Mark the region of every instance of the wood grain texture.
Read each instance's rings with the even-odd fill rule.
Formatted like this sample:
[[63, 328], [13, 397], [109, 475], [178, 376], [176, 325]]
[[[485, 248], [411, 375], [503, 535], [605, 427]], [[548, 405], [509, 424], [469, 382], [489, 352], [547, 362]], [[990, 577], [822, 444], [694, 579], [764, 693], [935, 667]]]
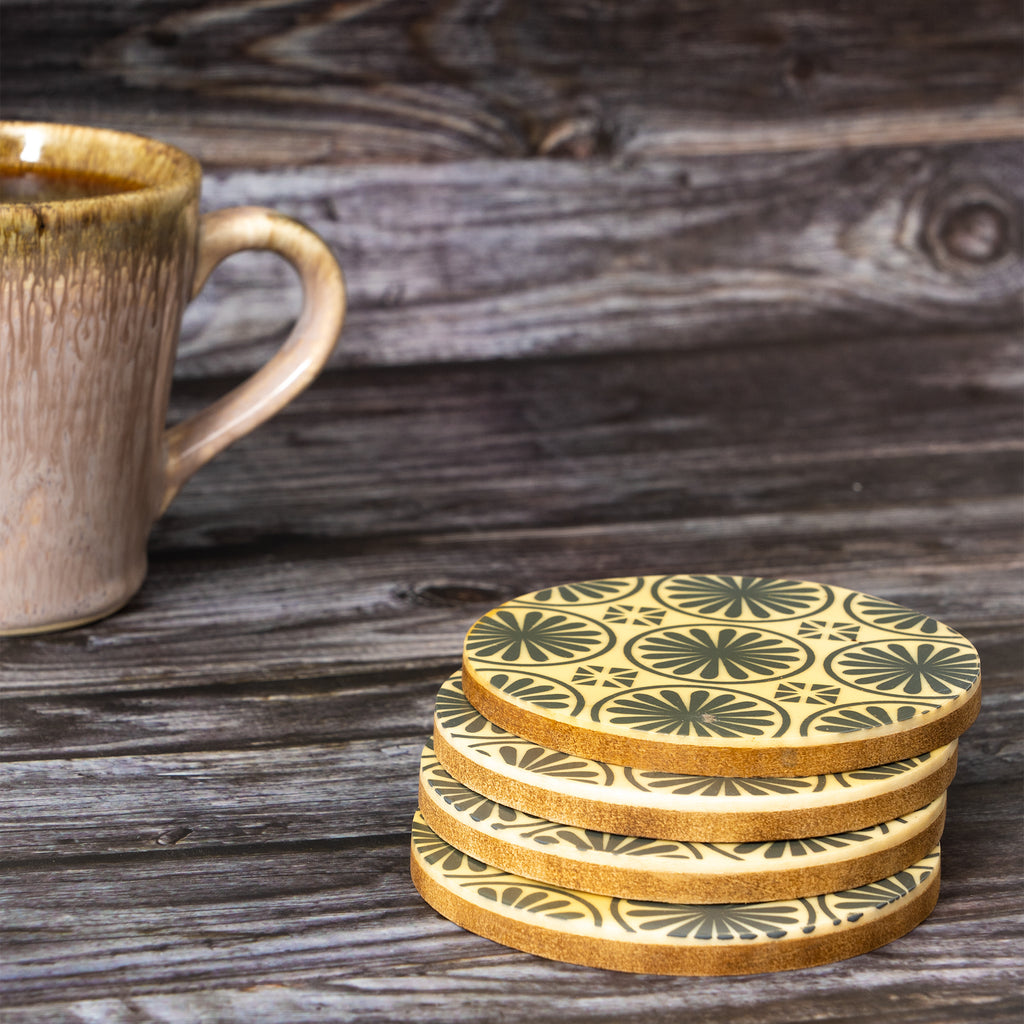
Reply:
[[[251, 1010], [257, 1020], [312, 1019], [329, 1007], [331, 1020], [393, 1019], [416, 1002], [419, 1020], [479, 1020], [482, 1013], [549, 1020], [619, 1019], [625, 1007], [633, 1019], [675, 1020], [684, 1008], [706, 1022], [727, 1010], [745, 1021], [877, 1020], [878, 1004], [899, 1000], [901, 1021], [970, 1020], [981, 1006], [986, 1020], [1013, 1022], [1020, 1006], [1014, 987], [1020, 919], [1016, 890], [1006, 871], [1017, 855], [1010, 837], [977, 845], [977, 831], [993, 834], [1017, 797], [981, 787], [955, 787], [949, 796], [957, 810], [944, 839], [944, 892], [932, 919], [900, 943], [837, 968], [730, 984], [640, 979], [546, 963], [462, 932], [425, 907], [412, 890], [407, 871], [407, 835], [376, 842], [308, 844], [235, 852], [230, 856], [197, 856], [171, 849], [156, 856], [95, 858], [56, 868], [47, 864], [5, 873], [3, 893], [7, 964], [18, 967], [18, 980], [6, 987], [10, 1020], [46, 1020], [46, 1013], [71, 1013], [70, 1019], [185, 1020], [190, 1012], [241, 1020]], [[967, 929], [972, 942], [957, 941]]]
[[[463, 366], [328, 373], [292, 407], [194, 478], [158, 527], [151, 546], [156, 559], [176, 550], [288, 541], [322, 542], [451, 531], [596, 526], [628, 519], [634, 522], [794, 513], [851, 514], [909, 505], [936, 516], [948, 500], [1010, 499], [1020, 491], [1022, 470], [1018, 371], [1024, 351], [1017, 335], [978, 333], [916, 337], [892, 335], [734, 347], [727, 353], [709, 345], [696, 350]], [[182, 381], [172, 396], [174, 417], [190, 414], [228, 387], [230, 380]]]
[[8, 0], [4, 5], [5, 106], [11, 115], [137, 126], [181, 143], [207, 161], [239, 165], [368, 161], [395, 162], [549, 154], [581, 159], [601, 153], [658, 154], [707, 150], [740, 151], [1020, 135], [1020, 6], [998, 0], [969, 5], [915, 0], [894, 6], [876, 1], [850, 9], [790, 0], [714, 5], [687, 0], [664, 3], [563, 2], [548, 4], [381, 0], [353, 5], [314, 0], [251, 2], [145, 0], [132, 5]]
[[[625, 351], [864, 337], [890, 331], [911, 335], [1020, 326], [1024, 145], [1003, 143], [631, 161], [508, 160], [420, 166], [379, 166], [213, 174], [203, 184], [208, 209], [243, 203], [266, 205], [307, 222], [331, 244], [346, 274], [351, 308], [333, 366], [367, 366]], [[239, 257], [222, 267], [188, 313], [177, 373], [192, 377], [248, 371], [265, 360], [284, 337], [300, 305], [292, 273], [281, 260]]]
[[[807, 3], [420, 2], [4, 0], [1, 13], [2, 113], [142, 130], [186, 147], [206, 163], [205, 206], [260, 202], [308, 221], [332, 243], [347, 272], [353, 311], [331, 369], [300, 401], [193, 479], [152, 536], [148, 583], [122, 614], [82, 631], [0, 642], [0, 906], [5, 1024], [386, 1021], [676, 1022], [754, 1024], [1020, 1024], [1021, 622], [1021, 12], [1005, 0], [812, 5]], [[672, 570], [742, 572], [830, 581], [927, 611], [963, 631], [982, 653], [984, 701], [963, 742], [943, 840], [943, 895], [928, 922], [880, 952], [798, 974], [717, 980], [635, 977], [544, 962], [460, 931], [422, 904], [408, 877], [408, 838], [418, 758], [440, 681], [457, 666], [464, 630], [503, 599], [563, 580]], [[172, 417], [181, 418], [225, 391], [274, 350], [299, 306], [285, 265], [254, 255], [224, 264], [188, 314]]]

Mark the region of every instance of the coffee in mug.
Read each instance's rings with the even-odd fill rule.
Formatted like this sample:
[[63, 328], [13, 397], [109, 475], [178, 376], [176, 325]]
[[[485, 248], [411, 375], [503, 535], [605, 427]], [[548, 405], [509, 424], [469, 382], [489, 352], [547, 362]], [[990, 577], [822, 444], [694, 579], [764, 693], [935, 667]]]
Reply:
[[133, 191], [144, 187], [143, 182], [102, 174], [89, 174], [57, 169], [40, 169], [30, 164], [13, 167], [0, 167], [0, 202], [35, 203], [91, 197]]

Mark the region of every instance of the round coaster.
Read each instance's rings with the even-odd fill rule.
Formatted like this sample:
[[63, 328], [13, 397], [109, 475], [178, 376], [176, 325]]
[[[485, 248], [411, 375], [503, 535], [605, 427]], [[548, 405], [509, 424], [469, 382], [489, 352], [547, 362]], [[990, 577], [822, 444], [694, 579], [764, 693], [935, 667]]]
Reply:
[[459, 674], [444, 682], [437, 696], [434, 723], [434, 753], [448, 772], [471, 789], [495, 801], [539, 817], [589, 829], [636, 836], [704, 842], [796, 839], [856, 830], [904, 815], [929, 803], [945, 791], [955, 774], [957, 741], [913, 758], [849, 772], [798, 778], [728, 778], [638, 770], [564, 754], [510, 733], [483, 717], [465, 698]]
[[621, 899], [553, 886], [505, 872], [460, 852], [435, 834], [417, 813], [412, 823], [411, 878], [426, 902], [451, 921], [471, 931], [511, 947], [561, 961], [634, 972], [695, 975], [751, 974], [823, 964], [871, 950], [905, 934], [929, 914], [938, 897], [939, 851], [937, 846], [908, 869], [867, 885], [815, 897], [752, 903], [686, 904]]
[[698, 843], [634, 837], [572, 827], [533, 816], [481, 796], [453, 778], [437, 760], [429, 743], [420, 758], [419, 809], [426, 823], [452, 847], [503, 870], [549, 884], [627, 898], [692, 903], [758, 902], [814, 895], [866, 884], [909, 867], [937, 844], [945, 821], [945, 792], [927, 806], [902, 817], [861, 830], [796, 840], [731, 843]]
[[511, 732], [564, 752], [643, 769], [725, 776], [796, 776], [845, 771], [907, 758], [951, 742], [974, 720], [980, 701], [979, 661], [974, 647], [960, 634], [931, 618], [875, 597], [815, 583], [739, 576], [671, 575], [599, 580], [538, 591], [508, 602], [476, 621], [466, 638], [462, 665], [466, 696], [487, 718]]

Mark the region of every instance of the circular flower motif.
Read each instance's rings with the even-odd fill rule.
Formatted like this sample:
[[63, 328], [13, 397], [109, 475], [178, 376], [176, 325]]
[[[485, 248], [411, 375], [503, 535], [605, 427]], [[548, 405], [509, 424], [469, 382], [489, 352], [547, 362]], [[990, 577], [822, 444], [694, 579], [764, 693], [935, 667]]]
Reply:
[[735, 619], [775, 619], [806, 615], [812, 610], [819, 610], [831, 603], [831, 592], [820, 585], [798, 581], [727, 575], [693, 575], [670, 577], [656, 586], [658, 599], [676, 610], [705, 617]]
[[667, 628], [642, 635], [627, 645], [626, 655], [632, 662], [661, 673], [683, 678], [698, 678], [706, 681], [743, 680], [781, 677], [802, 670], [813, 655], [794, 642], [758, 630], [741, 630], [730, 627], [695, 627]]
[[781, 716], [774, 708], [750, 698], [738, 697], [729, 693], [712, 693], [706, 690], [697, 690], [686, 694], [664, 689], [656, 693], [643, 692], [620, 696], [600, 708], [600, 716], [615, 724], [647, 732], [704, 737], [729, 737], [766, 735], [774, 731]]
[[642, 930], [663, 932], [667, 936], [704, 940], [755, 939], [759, 937], [780, 938], [786, 934], [786, 930], [800, 921], [800, 908], [782, 903], [767, 903], [759, 908], [754, 904], [675, 905], [622, 900], [622, 913], [629, 924]]
[[572, 713], [578, 712], [583, 702], [579, 693], [571, 687], [553, 680], [507, 673], [496, 673], [489, 678], [490, 685], [511, 697], [533, 705], [551, 710], [565, 710], [572, 709]]
[[604, 774], [599, 768], [597, 763], [521, 741], [520, 743], [506, 743], [497, 748], [497, 756], [509, 766], [516, 767], [528, 772], [586, 783], [599, 784], [606, 781], [606, 774], [610, 774], [610, 769], [605, 768]]
[[852, 832], [809, 838], [784, 840], [768, 842], [754, 842], [737, 844], [734, 848], [736, 853], [749, 856], [758, 852], [763, 859], [776, 859], [805, 856], [810, 854], [823, 852], [870, 840], [873, 836], [873, 831]]
[[[835, 893], [832, 898], [833, 904], [837, 909], [854, 911], [885, 907], [906, 895], [918, 886], [921, 880], [910, 871], [906, 870], [877, 882], [856, 888]], [[927, 878], [929, 873], [922, 876]]]
[[867, 701], [816, 713], [801, 724], [801, 735], [807, 735], [811, 732], [836, 733], [849, 733], [889, 726], [935, 709], [938, 705], [921, 702], [913, 704], [894, 701], [883, 703]]
[[698, 795], [710, 797], [759, 796], [797, 793], [814, 787], [814, 782], [804, 778], [775, 778], [767, 777], [745, 778], [682, 775], [672, 773], [647, 771], [633, 774], [646, 790], [666, 790], [677, 795]]
[[597, 654], [609, 647], [613, 641], [610, 634], [596, 623], [586, 619], [528, 609], [511, 610], [506, 607], [480, 619], [470, 630], [466, 642], [466, 651], [475, 658], [515, 663], [519, 662], [544, 663], [555, 661], [569, 661]]
[[931, 751], [914, 757], [845, 773], [851, 778], [861, 780], [890, 777], [902, 774], [931, 759]]
[[976, 654], [963, 648], [920, 641], [873, 643], [843, 650], [827, 659], [826, 670], [841, 681], [883, 692], [893, 691], [914, 696], [921, 694], [947, 696], [970, 688], [978, 678], [979, 666]]
[[506, 885], [491, 884], [482, 886], [470, 883], [480, 897], [510, 908], [560, 920], [576, 920], [590, 917], [598, 926], [601, 922], [601, 912], [579, 894], [536, 883], [525, 883]]
[[439, 864], [444, 871], [451, 872], [465, 869], [476, 872], [482, 872], [490, 870], [486, 864], [456, 850], [443, 840], [427, 826], [419, 820], [414, 820], [412, 827], [412, 842], [419, 855], [429, 864]]
[[886, 600], [856, 593], [847, 598], [846, 607], [851, 616], [864, 623], [888, 630], [934, 637], [954, 637], [958, 635], [947, 626], [931, 617]]
[[[586, 829], [576, 828], [552, 822], [542, 822], [539, 827], [528, 826], [524, 833], [526, 838], [541, 846], [568, 845], [583, 853], [596, 852], [625, 857], [637, 856], [642, 857], [652, 856], [679, 859], [695, 859], [693, 845], [673, 841], [627, 836]], [[512, 826], [498, 826], [506, 830]]]
[[443, 686], [436, 697], [435, 714], [439, 722], [446, 728], [453, 729], [461, 727], [468, 733], [488, 731], [490, 724], [467, 700], [461, 688], [461, 680], [449, 685]]
[[515, 821], [519, 813], [508, 807], [474, 792], [441, 770], [437, 773], [429, 775], [426, 780], [431, 789], [447, 804], [459, 812], [467, 814], [477, 823], [495, 819], [505, 822]]
[[616, 579], [601, 579], [567, 584], [540, 590], [524, 598], [525, 601], [543, 603], [551, 602], [572, 605], [594, 604], [622, 598], [636, 592], [641, 585], [641, 581], [634, 578], [618, 578]]

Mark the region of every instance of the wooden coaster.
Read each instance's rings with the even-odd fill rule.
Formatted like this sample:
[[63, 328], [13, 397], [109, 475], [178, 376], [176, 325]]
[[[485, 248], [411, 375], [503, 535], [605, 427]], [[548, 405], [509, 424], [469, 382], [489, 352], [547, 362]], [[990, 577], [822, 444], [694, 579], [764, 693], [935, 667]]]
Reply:
[[871, 950], [905, 934], [929, 914], [939, 895], [939, 850], [937, 846], [913, 866], [874, 883], [815, 897], [754, 903], [684, 904], [621, 899], [553, 886], [500, 870], [460, 852], [435, 834], [417, 813], [412, 823], [411, 878], [426, 902], [451, 921], [471, 931], [511, 947], [560, 961], [633, 972], [696, 975], [750, 974], [823, 964]]
[[724, 776], [799, 776], [846, 771], [911, 757], [953, 741], [976, 717], [980, 701], [979, 661], [974, 647], [959, 633], [927, 616], [874, 597], [816, 583], [737, 576], [671, 575], [589, 581], [543, 590], [512, 600], [483, 616], [467, 633], [463, 662], [465, 694], [483, 715], [507, 730], [560, 751], [642, 769]]
[[859, 829], [896, 818], [930, 803], [949, 786], [956, 769], [956, 741], [916, 757], [850, 772], [799, 778], [725, 778], [637, 770], [561, 753], [515, 735], [485, 719], [465, 698], [459, 674], [444, 682], [437, 696], [434, 723], [434, 747], [439, 761], [453, 777], [483, 796], [538, 817], [604, 832], [697, 842], [759, 841], [804, 838]]
[[711, 844], [634, 837], [572, 827], [530, 815], [485, 798], [454, 779], [437, 760], [430, 743], [423, 751], [420, 768], [419, 809], [426, 823], [452, 847], [503, 870], [549, 884], [627, 898], [694, 903], [759, 902], [814, 895], [858, 886], [901, 871], [919, 860], [938, 843], [945, 817], [945, 792], [927, 806], [903, 817], [861, 830], [797, 840]]

